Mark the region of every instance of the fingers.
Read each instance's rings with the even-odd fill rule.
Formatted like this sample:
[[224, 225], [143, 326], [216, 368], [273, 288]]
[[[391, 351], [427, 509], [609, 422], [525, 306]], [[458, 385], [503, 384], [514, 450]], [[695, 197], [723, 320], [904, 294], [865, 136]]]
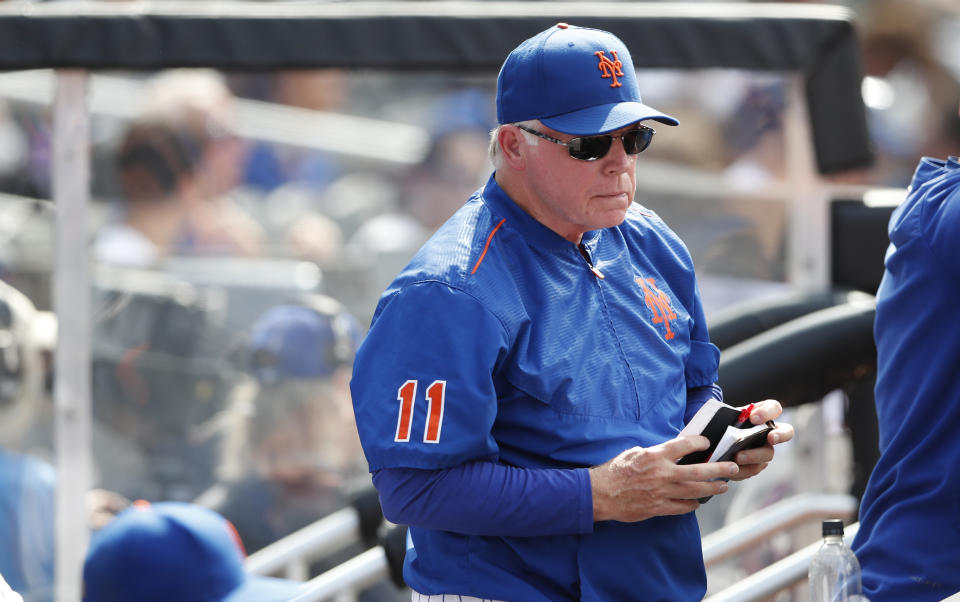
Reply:
[[773, 446], [791, 440], [794, 434], [792, 424], [778, 423], [777, 427], [768, 434], [768, 442], [765, 446], [739, 451], [733, 460], [740, 466], [740, 470], [736, 475], [731, 477], [732, 480], [739, 481], [755, 476], [764, 470], [773, 459], [775, 454]]
[[708, 449], [710, 442], [707, 437], [700, 435], [693, 435], [689, 436], [678, 437], [648, 449], [654, 450], [659, 447], [668, 459], [675, 461], [691, 453]]
[[765, 463], [748, 464], [742, 465], [740, 470], [736, 475], [731, 477], [731, 480], [736, 481], [742, 481], [755, 476], [767, 468], [768, 463], [764, 462]]
[[768, 463], [773, 460], [774, 454], [774, 447], [770, 444], [756, 448], [739, 451], [734, 458], [735, 462], [742, 468], [743, 466], [753, 464]]
[[674, 500], [697, 500], [701, 498], [714, 496], [724, 493], [729, 489], [728, 478], [724, 477], [710, 481], [693, 481], [681, 482], [677, 484], [675, 496]]
[[750, 415], [750, 421], [754, 424], [761, 424], [768, 421], [777, 419], [782, 413], [782, 405], [776, 400], [768, 399], [754, 403], [754, 407]]
[[675, 499], [665, 502], [662, 506], [658, 515], [662, 516], [673, 515], [680, 515], [695, 511], [700, 505], [696, 498], [690, 499]]
[[784, 423], [778, 423], [776, 428], [768, 434], [768, 442], [772, 445], [779, 444], [791, 440], [794, 435], [794, 429], [792, 425]]

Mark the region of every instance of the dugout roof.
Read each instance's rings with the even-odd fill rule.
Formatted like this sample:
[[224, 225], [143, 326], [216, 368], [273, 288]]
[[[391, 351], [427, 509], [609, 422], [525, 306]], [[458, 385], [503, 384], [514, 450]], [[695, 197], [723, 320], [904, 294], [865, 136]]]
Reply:
[[211, 67], [227, 70], [260, 70], [307, 67], [375, 68], [397, 70], [495, 71], [518, 42], [559, 21], [611, 31], [626, 41], [637, 67], [681, 69], [730, 68], [799, 74], [803, 78], [818, 168], [823, 174], [868, 165], [871, 159], [861, 88], [862, 70], [852, 13], [842, 7], [808, 4], [591, 2], [587, 3], [520, 2], [345, 2], [304, 4], [299, 2], [60, 2], [0, 5], [0, 70], [59, 68], [150, 70], [172, 67]]

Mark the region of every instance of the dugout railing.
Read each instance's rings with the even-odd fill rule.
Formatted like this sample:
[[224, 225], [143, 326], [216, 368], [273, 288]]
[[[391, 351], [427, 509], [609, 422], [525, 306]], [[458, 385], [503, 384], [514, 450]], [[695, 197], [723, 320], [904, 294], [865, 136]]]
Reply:
[[[825, 518], [840, 518], [848, 522], [856, 516], [857, 500], [852, 495], [807, 493], [784, 499], [755, 514], [740, 519], [704, 537], [702, 545], [705, 564], [708, 568], [761, 543], [778, 534]], [[307, 581], [303, 592], [296, 598], [296, 602], [320, 602], [328, 600], [352, 602], [359, 593], [373, 584], [388, 578], [399, 584], [405, 538], [405, 528], [393, 527], [386, 531], [379, 544], [330, 570]], [[304, 560], [328, 554], [345, 545], [362, 537], [357, 512], [345, 509], [252, 555], [245, 565], [251, 573], [303, 579]], [[762, 600], [797, 585], [806, 578], [809, 561], [819, 542], [815, 542], [734, 584], [707, 597], [711, 602]], [[850, 539], [856, 531], [856, 523], [847, 527], [845, 537]]]

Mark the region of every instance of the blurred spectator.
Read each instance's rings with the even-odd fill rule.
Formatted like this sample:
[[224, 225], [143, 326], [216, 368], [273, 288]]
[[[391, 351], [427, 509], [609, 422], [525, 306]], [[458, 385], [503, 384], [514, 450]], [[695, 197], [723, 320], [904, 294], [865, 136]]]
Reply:
[[33, 304], [21, 293], [0, 280], [0, 572], [12, 588], [23, 596], [27, 602], [53, 600], [54, 566], [53, 524], [56, 475], [53, 466], [41, 458], [21, 452], [28, 442], [24, 440], [35, 425], [42, 408], [42, 359], [33, 338], [35, 311]]
[[353, 421], [348, 385], [353, 356], [361, 335], [355, 320], [332, 298], [316, 294], [291, 304], [281, 304], [265, 311], [252, 327], [249, 342], [241, 360], [253, 381], [239, 387], [224, 422], [227, 434], [222, 453], [221, 481], [196, 500], [222, 513], [235, 524], [251, 553], [347, 505], [351, 489], [369, 480]]
[[[251, 203], [247, 206], [257, 218], [269, 240], [268, 256], [291, 257], [316, 263], [322, 268], [329, 262], [337, 258], [341, 250], [344, 236], [341, 224], [325, 212], [318, 208], [318, 200], [322, 197], [315, 188], [306, 182], [292, 181], [279, 186], [262, 198], [251, 198]], [[344, 196], [337, 199], [341, 205], [363, 205], [363, 199], [352, 196], [349, 203], [343, 203]]]
[[727, 120], [724, 127], [724, 137], [729, 141], [727, 147], [731, 161], [724, 171], [725, 178], [735, 191], [750, 192], [760, 191], [785, 179], [785, 153], [782, 118], [785, 107], [785, 87], [781, 81], [772, 83], [754, 84], [746, 90], [740, 103]]
[[426, 112], [433, 120], [430, 126], [432, 137], [430, 147], [423, 161], [410, 170], [401, 181], [396, 210], [383, 212], [369, 219], [359, 227], [347, 242], [347, 251], [355, 257], [367, 259], [374, 267], [369, 286], [378, 294], [437, 228], [459, 208], [463, 201], [482, 185], [489, 167], [487, 152], [489, 136], [494, 120], [490, 112], [491, 96], [479, 89], [467, 89], [449, 93], [430, 105]]
[[[246, 184], [268, 193], [282, 185], [293, 182], [307, 186], [317, 192], [325, 188], [339, 175], [340, 167], [334, 156], [316, 150], [276, 145], [265, 142], [255, 142], [249, 154], [244, 176]], [[265, 99], [286, 106], [315, 111], [338, 111], [347, 101], [347, 77], [341, 69], [297, 69], [277, 71], [270, 80], [271, 84]]]
[[309, 211], [300, 216], [290, 224], [285, 233], [284, 239], [285, 245], [291, 256], [300, 259], [312, 261], [321, 266], [325, 265], [336, 259], [342, 251], [343, 237], [342, 228], [333, 219], [319, 212]]
[[0, 496], [0, 514], [3, 518], [0, 527], [0, 572], [16, 590], [23, 594], [27, 602], [53, 600], [53, 566], [54, 558], [53, 535], [54, 501], [56, 482], [55, 472], [52, 466], [38, 458], [0, 448], [0, 482], [2, 489]]
[[[26, 602], [52, 601], [54, 590], [54, 515], [57, 476], [54, 466], [47, 460], [52, 454], [52, 417], [49, 412], [50, 367], [43, 356], [54, 346], [56, 335], [55, 318], [48, 312], [36, 311], [31, 301], [19, 291], [0, 280], [0, 573]], [[111, 518], [128, 503], [122, 496], [108, 490], [96, 489], [86, 494], [90, 527], [96, 528]]]
[[[862, 6], [864, 72], [864, 99], [867, 106], [868, 126], [877, 151], [877, 163], [872, 172], [872, 184], [891, 186], [906, 186], [911, 179], [916, 156], [944, 156], [954, 152], [960, 139], [960, 128], [955, 109], [955, 100], [960, 91], [960, 81], [950, 72], [949, 65], [955, 58], [940, 55], [935, 33], [940, 22], [948, 18], [947, 3], [941, 5], [931, 2], [903, 2], [899, 0], [876, 0]], [[954, 6], [953, 19], [959, 18]]]
[[93, 247], [94, 259], [100, 263], [136, 267], [157, 267], [173, 250], [178, 238], [183, 235], [188, 223], [188, 204], [181, 198], [188, 181], [192, 180], [201, 166], [196, 144], [172, 124], [156, 117], [144, 116], [130, 125], [121, 144], [117, 160], [118, 173], [123, 194], [120, 218], [105, 224], [97, 232]]
[[[324, 193], [344, 172], [338, 154], [317, 149], [253, 139], [243, 173], [244, 183], [256, 196], [246, 206], [263, 226], [272, 246], [270, 254], [290, 256], [315, 262], [322, 266], [338, 257], [344, 237], [341, 224], [320, 206]], [[348, 76], [342, 69], [287, 69], [256, 77], [235, 76], [232, 83], [247, 95], [290, 109], [302, 111], [303, 120], [323, 118], [324, 114], [335, 120], [342, 110], [348, 99]], [[353, 198], [346, 204], [341, 196], [336, 200], [339, 207], [356, 205], [360, 200]]]
[[174, 171], [177, 177], [174, 189], [185, 214], [185, 224], [171, 253], [179, 255], [256, 255], [262, 252], [263, 234], [256, 222], [240, 208], [232, 196], [240, 184], [247, 150], [244, 142], [233, 133], [234, 97], [221, 76], [214, 71], [202, 69], [180, 69], [161, 73], [149, 83], [144, 111], [146, 118], [167, 124], [175, 133], [193, 168]]
[[48, 116], [44, 110], [31, 107], [15, 106], [0, 98], [0, 191], [35, 198], [49, 198], [51, 190], [49, 174], [51, 163], [51, 130]]
[[293, 581], [245, 574], [243, 563], [245, 555], [242, 541], [228, 521], [213, 511], [193, 504], [178, 502], [150, 503], [139, 501], [116, 517], [92, 538], [83, 569], [83, 602], [150, 602], [195, 601], [218, 602], [283, 602], [296, 596], [301, 584]]
[[132, 498], [190, 500], [213, 483], [217, 436], [209, 421], [223, 408], [230, 374], [227, 368], [227, 334], [224, 329], [222, 296], [213, 289], [200, 289], [159, 272], [123, 269], [98, 271], [95, 276], [93, 295], [94, 318], [92, 359], [94, 438], [93, 445], [99, 485]]

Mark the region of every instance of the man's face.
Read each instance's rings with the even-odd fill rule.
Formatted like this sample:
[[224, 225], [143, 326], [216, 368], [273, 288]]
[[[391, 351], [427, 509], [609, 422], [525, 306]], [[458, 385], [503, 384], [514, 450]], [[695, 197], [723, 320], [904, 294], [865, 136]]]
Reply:
[[[527, 163], [529, 183], [536, 197], [533, 206], [526, 209], [539, 221], [571, 242], [578, 242], [583, 232], [620, 225], [634, 197], [636, 182], [635, 170], [637, 155], [627, 155], [621, 140], [615, 137], [605, 157], [592, 161], [577, 160], [570, 156], [567, 147], [538, 138], [537, 147], [530, 147], [532, 160]], [[540, 124], [535, 127], [543, 133], [564, 141], [569, 140], [575, 136], [561, 133]], [[633, 124], [611, 133], [617, 136], [637, 126]]]

